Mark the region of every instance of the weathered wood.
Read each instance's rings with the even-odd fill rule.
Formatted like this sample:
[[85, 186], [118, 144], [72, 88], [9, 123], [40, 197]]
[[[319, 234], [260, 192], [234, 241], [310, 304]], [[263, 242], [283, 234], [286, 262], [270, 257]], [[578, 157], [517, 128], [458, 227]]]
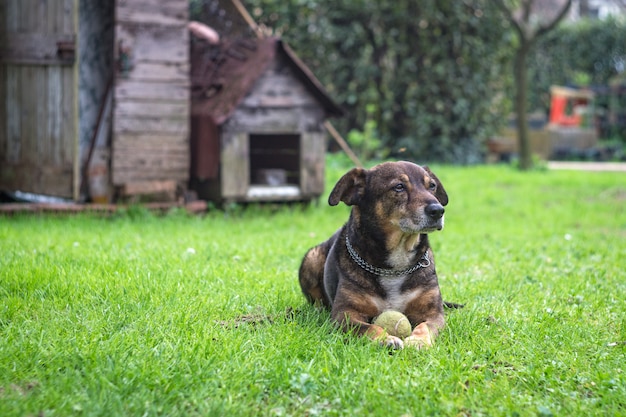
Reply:
[[221, 185], [222, 195], [224, 199], [245, 197], [249, 186], [250, 180], [249, 141], [247, 133], [237, 133], [239, 134], [226, 135], [222, 138], [221, 149], [221, 158], [222, 166], [227, 168], [222, 170], [221, 181]]
[[[136, 160], [140, 164], [148, 166], [155, 166], [174, 167], [185, 160], [189, 156], [184, 149], [166, 148], [155, 149], [148, 147], [142, 149], [132, 148], [121, 148], [124, 150], [130, 151], [123, 157], [121, 157], [116, 160], [116, 166], [124, 166], [133, 168], [132, 162]], [[141, 151], [141, 156], [131, 155], [131, 151]]]
[[139, 100], [162, 100], [167, 101], [172, 100], [189, 101], [189, 83], [187, 77], [179, 82], [172, 82], [166, 83], [141, 81], [126, 79], [118, 79], [117, 85], [115, 89], [115, 97], [119, 100], [123, 101], [128, 99]]
[[[189, 119], [182, 117], [171, 117], [166, 119], [162, 118], [158, 119], [145, 117], [144, 118], [121, 115], [116, 115], [115, 123], [116, 139], [120, 134], [134, 133], [139, 134], [160, 133], [177, 134], [186, 139], [189, 126]], [[117, 144], [117, 139], [113, 142]]]
[[21, 141], [27, 153], [22, 153], [21, 157], [22, 161], [34, 164], [47, 162], [48, 155], [45, 149], [39, 148], [38, 125], [37, 121], [39, 106], [38, 102], [39, 98], [38, 94], [41, 90], [37, 88], [36, 82], [37, 82], [36, 74], [38, 73], [34, 67], [28, 66], [22, 68], [22, 77], [20, 81], [19, 90], [22, 97], [22, 104], [20, 118], [21, 122], [21, 126], [20, 130], [22, 133]]
[[72, 57], [59, 54], [59, 44], [64, 43], [76, 45], [76, 38], [75, 34], [68, 34], [60, 33], [56, 34], [36, 32], [22, 33], [0, 32], [0, 62], [12, 64], [49, 65], [72, 65], [75, 61], [75, 53]]
[[114, 179], [114, 185], [119, 186], [132, 181], [159, 181], [165, 174], [169, 178], [180, 182], [183, 186], [186, 179], [186, 176], [180, 173], [176, 167], [164, 167], [160, 165], [155, 166], [142, 163], [140, 168], [135, 169], [129, 166], [124, 167], [124, 165], [117, 167], [118, 171]]
[[127, 116], [132, 117], [137, 117], [166, 118], [170, 117], [183, 118], [188, 118], [189, 114], [189, 105], [187, 101], [166, 101], [122, 100], [117, 106], [117, 115], [121, 117]]
[[[77, 30], [77, 12], [78, 0], [41, 1], [37, 0], [4, 0], [0, 6], [0, 19], [2, 54], [2, 75], [0, 79], [3, 103], [0, 107], [0, 118], [6, 122], [0, 123], [0, 149], [4, 150], [0, 155], [0, 188], [67, 197], [76, 197], [77, 183], [78, 152], [77, 65], [65, 65], [56, 58], [57, 40], [68, 41], [75, 38]], [[47, 65], [31, 65], [42, 62]]]
[[[1, 174], [0, 183], [6, 181], [10, 181], [11, 187], [5, 187], [9, 190], [17, 190], [67, 198], [72, 198], [71, 188], [65, 183], [59, 181], [59, 178], [70, 178], [73, 172], [71, 166], [65, 167], [35, 164], [28, 162], [24, 162], [17, 164], [3, 164]], [[37, 185], [34, 188], [33, 184]]]
[[159, 149], [164, 147], [168, 147], [176, 149], [187, 149], [187, 139], [179, 134], [169, 134], [164, 132], [156, 133], [145, 133], [120, 133], [117, 137], [116, 146], [122, 147], [126, 149], [138, 149], [152, 148]]
[[[6, 140], [7, 128], [7, 119], [6, 117], [7, 113], [6, 104], [7, 98], [7, 67], [0, 64], [0, 163], [5, 158], [7, 158], [8, 150], [8, 141]], [[0, 22], [4, 21], [3, 20], [2, 8], [0, 8]]]
[[246, 131], [260, 133], [286, 133], [308, 131], [323, 131], [322, 125], [324, 118], [324, 111], [319, 107], [274, 108], [270, 111], [260, 111], [256, 108], [242, 107], [237, 109], [228, 121], [224, 124], [229, 131]]
[[61, 161], [61, 149], [63, 145], [62, 131], [63, 123], [63, 90], [62, 75], [64, 69], [54, 66], [50, 66], [47, 72], [48, 84], [46, 97], [48, 113], [45, 124], [50, 140], [50, 155], [57, 160]]
[[118, 24], [116, 32], [116, 44], [124, 49], [130, 56], [133, 62], [137, 63], [145, 61], [186, 64], [188, 61], [188, 52], [189, 46], [185, 41], [189, 36], [187, 26], [140, 25], [129, 24]]
[[[7, 90], [5, 111], [6, 111], [7, 130], [5, 135], [7, 153], [5, 155], [5, 164], [19, 164], [22, 154], [21, 127], [21, 119], [20, 110], [22, 107], [22, 96], [20, 93], [20, 89], [22, 72], [20, 67], [10, 66], [6, 66], [7, 76], [6, 86]], [[12, 188], [9, 181], [5, 187], [10, 189]]]
[[314, 96], [309, 92], [298, 78], [296, 78], [292, 71], [288, 70], [284, 67], [278, 67], [276, 63], [273, 68], [267, 71], [256, 81], [255, 85], [254, 94], [247, 95], [241, 105], [252, 108], [263, 107], [311, 107], [320, 106]]
[[302, 135], [300, 143], [301, 154], [300, 155], [300, 187], [302, 195], [309, 197], [318, 197], [323, 193], [324, 187], [324, 168], [325, 160], [324, 160], [326, 145], [325, 134], [316, 132], [312, 133], [307, 132]]
[[182, 185], [186, 184], [187, 175], [183, 175], [176, 167], [168, 169], [159, 167], [154, 169], [149, 169], [149, 165], [145, 165], [142, 169], [133, 170], [132, 168], [125, 169], [122, 167], [117, 167], [118, 171], [114, 179], [114, 185], [119, 186], [132, 181], [148, 181], [159, 180], [165, 176], [177, 181]]
[[122, 56], [130, 64], [124, 71], [116, 73], [112, 170], [113, 183], [117, 185], [147, 180], [154, 181], [172, 181], [186, 182], [189, 174], [189, 56], [187, 20], [189, 7], [187, 0], [174, 0], [165, 2], [158, 0], [116, 0], [116, 13], [115, 53], [118, 63]]
[[151, 23], [165, 26], [170, 25], [186, 25], [188, 18], [188, 3], [181, 1], [143, 0], [117, 0], [116, 5], [117, 21], [126, 23], [145, 24]]
[[[188, 79], [189, 69], [189, 64], [185, 63], [174, 63], [152, 62], [136, 62], [131, 72], [133, 74], [126, 79], [131, 79], [144, 81], [161, 82], [176, 82], [185, 81]], [[123, 76], [120, 78], [124, 79], [127, 76]]]
[[125, 136], [127, 141], [122, 141], [115, 146], [119, 156], [113, 162], [113, 181], [116, 185], [143, 180], [161, 181], [163, 177], [169, 180], [184, 181], [188, 178], [188, 172], [184, 172], [180, 168], [188, 163], [189, 158], [188, 147], [186, 143], [171, 144], [167, 142], [168, 136], [151, 138], [141, 141], [136, 139], [142, 136]]
[[[67, 213], [72, 214], [82, 212], [109, 214], [122, 210], [127, 210], [130, 206], [117, 204], [87, 204], [65, 203], [10, 203], [8, 204], [0, 204], [0, 213], [6, 214], [25, 213]], [[184, 209], [190, 213], [201, 213], [207, 211], [207, 203], [204, 201], [192, 201], [187, 203], [173, 202], [163, 202], [143, 203], [140, 205], [148, 210], [159, 212], [165, 212], [173, 208], [179, 207]]]
[[132, 182], [126, 183], [121, 189], [122, 195], [129, 196], [127, 195], [153, 194], [164, 193], [174, 195], [176, 194], [177, 185], [176, 181], [169, 180], [165, 181], [154, 181]]

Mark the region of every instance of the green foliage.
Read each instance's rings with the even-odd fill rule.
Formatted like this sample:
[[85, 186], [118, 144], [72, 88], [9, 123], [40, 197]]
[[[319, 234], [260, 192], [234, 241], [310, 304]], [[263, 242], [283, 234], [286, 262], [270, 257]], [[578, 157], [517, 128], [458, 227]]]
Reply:
[[[0, 218], [0, 414], [4, 417], [36, 415], [135, 416], [388, 416], [450, 416], [623, 415], [626, 410], [626, 353], [625, 276], [626, 190], [622, 176], [611, 173], [533, 171], [523, 174], [506, 166], [478, 167], [434, 166], [451, 198], [446, 210], [446, 229], [431, 236], [442, 291], [447, 300], [467, 304], [463, 310], [446, 311], [447, 324], [432, 350], [390, 352], [367, 341], [344, 335], [331, 326], [329, 315], [307, 305], [297, 283], [297, 270], [304, 251], [332, 234], [347, 219], [348, 207], [311, 206], [304, 209], [213, 211], [202, 217], [175, 212], [162, 217], [133, 210], [115, 217], [29, 215]], [[343, 158], [332, 158], [327, 165], [327, 190], [351, 165]]]
[[[374, 1], [368, 0], [341, 2], [326, 0], [250, 0], [245, 2], [258, 21], [276, 30], [297, 52], [348, 112], [347, 117], [336, 123], [342, 131], [362, 130], [369, 117], [374, 121], [382, 144], [396, 155], [400, 153], [415, 160], [434, 160], [469, 163], [481, 159], [481, 145], [502, 123], [510, 107], [507, 96], [501, 93], [509, 86], [504, 67], [509, 58], [511, 38], [508, 34], [508, 28], [490, 2], [483, 0]], [[376, 106], [376, 113], [369, 115], [365, 107], [374, 102]]]
[[355, 129], [350, 130], [347, 137], [348, 142], [362, 161], [369, 161], [375, 159], [380, 160], [386, 158], [388, 154], [388, 150], [382, 146], [382, 141], [378, 138], [377, 125], [376, 121], [370, 116], [376, 111], [376, 105], [368, 105], [366, 108], [368, 116], [362, 131]]

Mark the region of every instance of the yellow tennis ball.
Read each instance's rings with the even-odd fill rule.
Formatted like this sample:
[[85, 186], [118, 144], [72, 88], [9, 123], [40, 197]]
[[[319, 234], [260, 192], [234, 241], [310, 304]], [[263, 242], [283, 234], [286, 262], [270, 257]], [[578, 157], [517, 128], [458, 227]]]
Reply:
[[373, 324], [380, 326], [389, 334], [403, 339], [409, 336], [412, 330], [411, 324], [406, 316], [400, 312], [392, 310], [386, 310], [373, 320]]

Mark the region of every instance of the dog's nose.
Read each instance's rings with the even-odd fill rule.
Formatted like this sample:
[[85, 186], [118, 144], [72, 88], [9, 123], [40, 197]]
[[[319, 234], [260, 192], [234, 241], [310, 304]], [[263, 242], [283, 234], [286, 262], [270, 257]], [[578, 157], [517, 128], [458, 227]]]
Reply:
[[430, 203], [432, 204], [428, 204], [425, 208], [425, 211], [426, 215], [434, 219], [438, 219], [442, 217], [445, 211], [444, 207], [440, 204], [436, 203]]

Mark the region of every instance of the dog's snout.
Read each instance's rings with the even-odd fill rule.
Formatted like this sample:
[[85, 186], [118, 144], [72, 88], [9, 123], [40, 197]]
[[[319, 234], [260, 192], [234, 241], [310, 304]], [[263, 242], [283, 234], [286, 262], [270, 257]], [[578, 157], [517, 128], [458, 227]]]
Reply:
[[430, 217], [430, 218], [437, 219], [441, 218], [444, 214], [445, 210], [443, 206], [441, 204], [437, 203], [432, 203], [430, 204], [429, 204], [425, 207], [425, 211], [426, 215]]

